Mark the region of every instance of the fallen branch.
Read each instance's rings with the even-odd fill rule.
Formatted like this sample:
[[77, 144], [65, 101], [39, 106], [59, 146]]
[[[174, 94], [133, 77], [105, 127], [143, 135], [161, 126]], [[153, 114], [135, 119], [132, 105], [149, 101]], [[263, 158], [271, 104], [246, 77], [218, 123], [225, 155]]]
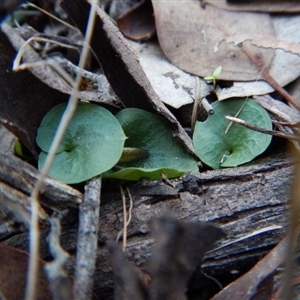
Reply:
[[79, 208], [79, 223], [77, 247], [76, 258], [75, 276], [73, 290], [73, 299], [78, 300], [91, 299], [93, 285], [93, 281], [96, 262], [97, 255], [98, 235], [99, 226], [100, 204], [101, 182], [102, 181], [101, 176], [92, 179], [86, 184], [85, 189], [84, 199]]

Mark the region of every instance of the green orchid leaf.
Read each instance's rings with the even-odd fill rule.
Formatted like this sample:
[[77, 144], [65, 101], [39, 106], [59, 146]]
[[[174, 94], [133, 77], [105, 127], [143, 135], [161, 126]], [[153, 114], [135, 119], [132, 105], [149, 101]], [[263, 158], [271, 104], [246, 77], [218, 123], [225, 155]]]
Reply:
[[130, 167], [122, 169], [114, 168], [103, 174], [103, 177], [108, 178], [112, 178], [126, 180], [137, 181], [141, 179], [142, 178], [147, 178], [150, 180], [156, 180], [162, 178], [162, 174], [163, 174], [168, 178], [174, 178], [179, 177], [185, 173], [185, 171], [179, 171], [175, 169], [169, 168], [155, 168], [151, 169], [145, 168], [139, 168]]
[[177, 177], [188, 171], [198, 172], [198, 168], [196, 159], [186, 151], [184, 147], [173, 137], [171, 128], [167, 122], [160, 116], [139, 109], [130, 108], [120, 111], [116, 116], [128, 138], [125, 143], [126, 147], [143, 149], [148, 154], [141, 158], [131, 161], [118, 163], [118, 167], [111, 170], [103, 176], [107, 177], [130, 180], [138, 180], [144, 177], [148, 178], [152, 180], [159, 179], [163, 173], [169, 178]]
[[[55, 157], [54, 161], [49, 173], [49, 176], [69, 184], [79, 183], [85, 181], [110, 169], [119, 161], [126, 137], [117, 119], [107, 110], [97, 105], [86, 103], [79, 103], [74, 115], [67, 129], [63, 139]], [[50, 148], [60, 121], [67, 104], [60, 104], [49, 111], [42, 121], [38, 130], [37, 143], [42, 150], [39, 157], [38, 167], [41, 170], [44, 165], [47, 154]]]
[[205, 122], [197, 122], [195, 128], [193, 139], [195, 149], [201, 160], [206, 164], [215, 169], [223, 167], [235, 167], [250, 161], [266, 150], [271, 141], [272, 137], [268, 135], [254, 131], [237, 124], [232, 123], [230, 127], [229, 122], [225, 117], [226, 115], [236, 116], [243, 105], [243, 107], [237, 117], [265, 129], [272, 130], [272, 124], [269, 116], [265, 109], [254, 101], [249, 99], [248, 100], [236, 98], [223, 101], [217, 101], [212, 104], [215, 112], [214, 115], [209, 116]]

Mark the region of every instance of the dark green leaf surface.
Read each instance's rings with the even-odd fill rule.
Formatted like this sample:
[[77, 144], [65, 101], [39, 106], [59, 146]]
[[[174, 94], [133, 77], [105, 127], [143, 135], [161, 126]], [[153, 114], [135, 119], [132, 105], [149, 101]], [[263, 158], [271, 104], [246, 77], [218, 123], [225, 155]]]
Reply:
[[[72, 184], [87, 180], [108, 170], [114, 166], [120, 158], [126, 137], [119, 123], [113, 115], [107, 110], [94, 104], [84, 103], [79, 103], [75, 113], [68, 127], [62, 142], [58, 150], [53, 164], [49, 173], [49, 176], [67, 183]], [[37, 142], [42, 151], [39, 157], [39, 169], [41, 170], [44, 164], [46, 158], [66, 105], [62, 104], [52, 109], [44, 118], [38, 130]]]
[[129, 162], [117, 164], [123, 169], [119, 170], [113, 169], [104, 176], [115, 178], [130, 180], [138, 180], [143, 177], [151, 179], [160, 179], [163, 172], [169, 178], [177, 177], [188, 171], [198, 172], [197, 160], [186, 151], [183, 147], [172, 135], [172, 131], [168, 123], [162, 117], [139, 109], [131, 108], [123, 110], [116, 115], [125, 133], [128, 138], [125, 143], [126, 147], [140, 148], [146, 150], [150, 154], [146, 157]]
[[[264, 152], [270, 143], [272, 137], [268, 135], [251, 130], [237, 124], [232, 124], [226, 135], [225, 132], [230, 122], [224, 117], [228, 115], [235, 116], [240, 109], [244, 105], [245, 98], [241, 99], [236, 98], [223, 101], [217, 101], [212, 104], [215, 113], [204, 122], [197, 122], [194, 133], [193, 140], [196, 152], [204, 163], [215, 169], [223, 167], [234, 167], [250, 161], [263, 152]], [[265, 109], [249, 98], [238, 116], [241, 119], [265, 129], [272, 130], [272, 125], [270, 118]]]

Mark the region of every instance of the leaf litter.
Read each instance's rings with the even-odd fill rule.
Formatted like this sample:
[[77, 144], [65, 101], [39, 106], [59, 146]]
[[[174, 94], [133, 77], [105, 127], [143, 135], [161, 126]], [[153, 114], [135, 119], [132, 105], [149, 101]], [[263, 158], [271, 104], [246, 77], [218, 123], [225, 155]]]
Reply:
[[[215, 38], [215, 43], [210, 43], [210, 52], [204, 52], [207, 54], [205, 63], [203, 63], [203, 68], [205, 71], [209, 70], [209, 72], [205, 72], [200, 76], [204, 77], [208, 75], [212, 74], [213, 70], [218, 66], [222, 66], [222, 71], [218, 79], [223, 80], [251, 80], [255, 82], [251, 83], [257, 83], [254, 81], [260, 80], [264, 79], [253, 63], [249, 62], [249, 57], [240, 49], [237, 50], [235, 46], [227, 44], [226, 46], [230, 49], [229, 53], [229, 57], [234, 58], [241, 59], [234, 61], [238, 66], [237, 61], [241, 62], [240, 66], [242, 66], [241, 70], [235, 68], [229, 64], [229, 68], [225, 65], [226, 59], [220, 60], [220, 61], [211, 59], [211, 53], [219, 55], [220, 54], [225, 53], [225, 58], [228, 53], [228, 49], [226, 50], [220, 47], [225, 47], [224, 39], [228, 36], [228, 32], [224, 36], [224, 28], [220, 31], [215, 31], [216, 27], [223, 27], [221, 26], [215, 26], [217, 22], [214, 21], [219, 19], [220, 13], [216, 13], [213, 21], [211, 17], [205, 19], [207, 23], [208, 27], [214, 27], [209, 35], [208, 39], [214, 40], [212, 39]], [[273, 65], [277, 65], [274, 63], [276, 56], [273, 50], [267, 49], [261, 49], [257, 50], [257, 47], [254, 47], [248, 43], [243, 42], [245, 48], [247, 48], [252, 54], [260, 57], [260, 61], [263, 63], [265, 68], [269, 69], [270, 73]], [[159, 112], [163, 111], [162, 115], [163, 115], [170, 121], [177, 126], [177, 131], [179, 127], [179, 136], [181, 130], [180, 123], [179, 125], [173, 120], [173, 116], [167, 112], [167, 110], [156, 100], [156, 96], [154, 96], [153, 92], [150, 88], [148, 91], [148, 96], [153, 102], [150, 101], [150, 106], [146, 104], [144, 105], [148, 110], [153, 112], [153, 110]], [[164, 51], [163, 43], [165, 42], [162, 39], [162, 34], [159, 30], [166, 29], [169, 24], [163, 23], [158, 22], [163, 22], [158, 16], [160, 12], [158, 7], [161, 3], [157, 1], [153, 1], [154, 9], [155, 10], [156, 26], [158, 30], [158, 34], [160, 45]], [[254, 18], [258, 17], [257, 21], [263, 29], [270, 29], [270, 33], [274, 32], [274, 21], [273, 24], [270, 20], [270, 16], [266, 14], [261, 14], [262, 17], [259, 17], [253, 14], [251, 18], [248, 19]], [[140, 104], [137, 102], [129, 99], [130, 92], [127, 95], [128, 97], [125, 96], [126, 92], [119, 90], [115, 82], [114, 88], [117, 92], [117, 95], [122, 99], [126, 99], [125, 103], [131, 105], [139, 107], [139, 106], [144, 104]], [[177, 66], [181, 66], [179, 67], [186, 71], [185, 67], [181, 67], [182, 61], [181, 61], [183, 55], [183, 61], [187, 58], [184, 56], [184, 52], [178, 52], [175, 44], [175, 48], [173, 47], [173, 54], [179, 53], [181, 54], [181, 58], [177, 58], [176, 55], [171, 59], [167, 53], [166, 56]], [[181, 16], [185, 16], [184, 17], [182, 22], [182, 18], [176, 19], [179, 24], [187, 24], [187, 15], [193, 16], [193, 10], [190, 11], [182, 9], [181, 12]], [[194, 64], [190, 63], [190, 58], [188, 56], [186, 61], [191, 64], [188, 66], [192, 69], [187, 71], [195, 74], [194, 70], [202, 68], [200, 62], [198, 66], [198, 60], [194, 58], [192, 60]], [[258, 92], [250, 92], [249, 90], [245, 92], [244, 91], [245, 95], [241, 93], [236, 95], [240, 97], [262, 93], [260, 89]], [[286, 83], [281, 83], [281, 85], [284, 85], [298, 77], [299, 75], [292, 74], [288, 80], [285, 76]], [[193, 53], [193, 50], [197, 53], [198, 57], [203, 56], [203, 52], [197, 52], [195, 48], [190, 51], [186, 51], [186, 53]], [[203, 37], [207, 38], [206, 32], [203, 28], [202, 30], [197, 29], [199, 34], [200, 31]], [[290, 67], [290, 61], [293, 61], [292, 59], [290, 60], [286, 57], [287, 58], [285, 67], [288, 68]], [[104, 71], [108, 78], [110, 71], [107, 65]], [[243, 14], [239, 14], [240, 19], [247, 18], [247, 13]], [[119, 85], [118, 76], [120, 74], [114, 74], [113, 78], [116, 79]], [[227, 14], [234, 17], [230, 18], [229, 16], [230, 21], [234, 22], [236, 16], [233, 15]], [[173, 30], [173, 34], [170, 35], [176, 43], [176, 37], [174, 34], [174, 28]], [[253, 24], [249, 21], [250, 23], [245, 22], [246, 27], [253, 28], [249, 24]], [[148, 89], [147, 84], [149, 83], [145, 82], [142, 84], [146, 90]], [[207, 66], [208, 61], [218, 63]], [[219, 94], [219, 99], [225, 99], [226, 97]], [[209, 5], [206, 6], [207, 11], [212, 11]], [[248, 83], [241, 83], [242, 86], [241, 89], [247, 89], [243, 87]], [[290, 16], [284, 16], [281, 20], [284, 18], [291, 20]], [[194, 5], [195, 10], [198, 9], [198, 5], [200, 8], [200, 4], [201, 3], [197, 2], [197, 9]], [[272, 43], [269, 43], [268, 47], [273, 48], [275, 44], [269, 45]], [[138, 79], [136, 73], [135, 76], [136, 82], [140, 83]], [[186, 31], [184, 36], [189, 37], [189, 33], [188, 35]], [[105, 65], [104, 58], [100, 61]], [[272, 75], [277, 81], [279, 80], [276, 76]], [[289, 47], [291, 46], [285, 43], [285, 47]], [[240, 32], [240, 28], [238, 28], [236, 32]], [[297, 65], [299, 63], [296, 61], [294, 61], [296, 63], [293, 65]], [[167, 13], [165, 8], [163, 13]], [[253, 32], [249, 35], [253, 37]], [[283, 72], [278, 71], [278, 75]], [[165, 18], [166, 20], [170, 20], [170, 18]], [[234, 71], [230, 74], [231, 69]], [[186, 144], [189, 149], [190, 145]], [[226, 14], [222, 10], [222, 14]], [[265, 35], [269, 36], [269, 32]], [[275, 50], [279, 52], [283, 50]], [[97, 53], [101, 56], [101, 52]], [[114, 84], [112, 80], [110, 84]], [[282, 24], [280, 28], [284, 27]], [[290, 32], [294, 30], [289, 29]], [[100, 11], [97, 12], [101, 15]], [[135, 60], [131, 60], [132, 63]], [[196, 40], [197, 44], [199, 42]], [[206, 64], [206, 69], [204, 68]], [[137, 74], [142, 74], [141, 72]], [[172, 52], [170, 49], [169, 52]], [[200, 44], [194, 45], [196, 46]], [[108, 26], [110, 25], [105, 24]], [[278, 38], [278, 36], [275, 37]], [[217, 92], [218, 95], [218, 89]], [[80, 19], [79, 22], [80, 24]], [[238, 24], [238, 19], [237, 22]], [[175, 25], [177, 24], [172, 24]]]

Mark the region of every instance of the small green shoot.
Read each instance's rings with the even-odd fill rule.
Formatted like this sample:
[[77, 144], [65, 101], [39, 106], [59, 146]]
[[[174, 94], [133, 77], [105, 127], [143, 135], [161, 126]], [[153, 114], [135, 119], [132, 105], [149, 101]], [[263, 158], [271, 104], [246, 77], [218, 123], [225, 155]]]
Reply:
[[208, 76], [204, 77], [204, 80], [210, 82], [212, 82], [215, 89], [216, 85], [217, 78], [221, 72], [222, 68], [220, 65], [219, 67], [218, 67], [213, 71], [212, 76]]
[[25, 157], [23, 153], [23, 151], [21, 143], [19, 140], [16, 140], [15, 142], [14, 149], [17, 156], [21, 157]]

